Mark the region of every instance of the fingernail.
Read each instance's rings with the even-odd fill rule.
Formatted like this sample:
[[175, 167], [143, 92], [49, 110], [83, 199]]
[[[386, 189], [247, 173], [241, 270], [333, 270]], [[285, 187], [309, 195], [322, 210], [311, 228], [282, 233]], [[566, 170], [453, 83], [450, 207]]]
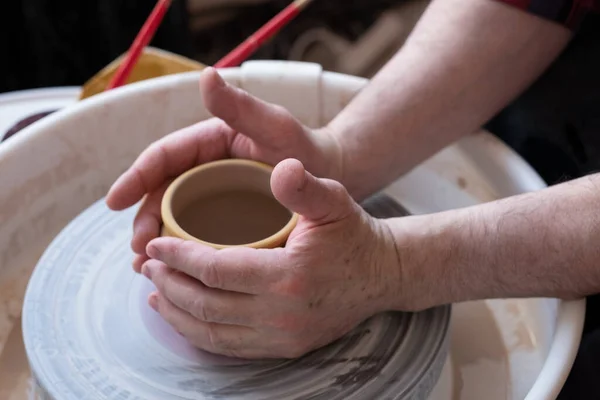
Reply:
[[149, 262], [147, 262], [143, 264], [141, 271], [143, 275], [147, 278], [151, 280], [152, 279], [152, 275], [155, 269]]
[[226, 86], [226, 82], [224, 80], [215, 68], [211, 68], [213, 73], [214, 73], [215, 79], [218, 85], [222, 87]]
[[156, 311], [158, 312], [158, 295], [155, 293], [151, 293], [148, 299], [148, 302], [151, 308]]
[[156, 245], [151, 242], [147, 245], [146, 250], [148, 257], [155, 259], [160, 259], [160, 252]]

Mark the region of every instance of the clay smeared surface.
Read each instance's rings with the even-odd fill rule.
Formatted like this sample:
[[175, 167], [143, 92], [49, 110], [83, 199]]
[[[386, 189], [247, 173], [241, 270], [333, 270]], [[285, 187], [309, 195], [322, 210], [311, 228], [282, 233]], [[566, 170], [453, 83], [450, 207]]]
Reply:
[[[502, 400], [511, 398], [508, 353], [501, 336], [500, 331], [493, 314], [484, 302], [473, 302], [457, 305], [454, 309], [452, 325], [452, 349], [457, 349], [453, 353], [452, 360], [454, 364], [454, 398], [458, 400], [463, 398], [472, 399]], [[465, 381], [472, 382], [467, 387]], [[482, 370], [486, 370], [487, 374], [482, 374]]]
[[29, 382], [30, 375], [25, 353], [25, 349], [23, 344], [20, 318], [14, 322], [14, 327], [11, 331], [8, 337], [3, 350], [0, 354], [0, 399], [7, 400], [20, 400], [25, 398]]
[[[435, 384], [445, 361], [448, 342], [445, 333], [449, 325], [449, 308], [443, 307], [416, 314], [404, 313], [386, 313], [366, 321], [344, 338], [297, 360], [250, 362], [218, 358], [193, 348], [147, 306], [146, 298], [153, 288], [144, 277], [134, 274], [130, 266], [132, 255], [128, 245], [135, 208], [123, 213], [111, 213], [102, 202], [98, 202], [70, 224], [49, 247], [33, 275], [24, 306], [24, 336], [35, 377], [39, 384], [36, 392], [67, 400], [92, 395], [97, 399], [136, 398], [180, 399], [201, 397], [215, 399], [339, 399], [358, 400], [387, 397], [403, 392], [402, 399], [426, 397]], [[389, 199], [370, 201], [365, 207], [376, 215], [402, 215], [403, 211]]]
[[[507, 300], [496, 303], [494, 308], [502, 307], [511, 318], [501, 318], [485, 301], [455, 305], [453, 312], [450, 367], [447, 372], [451, 376], [452, 386], [450, 394], [446, 388], [447, 382], [439, 382], [445, 387], [438, 387], [429, 400], [475, 400], [483, 397], [491, 400], [516, 398], [511, 383], [511, 372], [509, 358], [517, 352], [523, 355], [522, 360], [529, 366], [543, 359], [525, 313], [528, 301], [516, 300]], [[23, 266], [20, 274], [2, 275], [4, 285], [0, 289], [0, 399], [17, 400], [27, 400], [28, 374], [20, 333], [20, 322], [19, 315], [23, 293], [31, 267]], [[336, 357], [326, 361], [308, 357], [300, 363], [305, 372], [343, 366], [351, 362], [355, 365], [355, 373], [341, 373], [336, 380], [337, 384], [350, 385], [356, 377], [367, 379], [377, 376], [377, 360], [369, 355], [354, 358]], [[245, 362], [215, 357], [204, 353], [192, 353], [186, 343], [179, 342], [177, 336], [172, 336], [168, 326], [157, 323], [157, 316], [147, 309], [142, 322], [160, 328], [152, 335], [152, 340], [168, 342], [169, 338], [175, 342], [168, 345], [172, 352], [178, 355], [225, 368], [242, 368]], [[395, 203], [381, 200], [366, 202], [365, 207], [372, 215], [383, 217], [389, 212], [385, 207], [398, 207]], [[259, 377], [223, 386], [219, 391], [223, 396], [257, 382], [257, 378], [269, 381], [268, 377]], [[206, 380], [196, 378], [183, 381], [180, 387], [185, 390], [195, 390], [200, 385], [206, 384]], [[365, 329], [357, 331], [355, 337], [349, 337], [349, 342], [372, 334]], [[151, 288], [144, 283], [139, 293], [142, 300]], [[482, 328], [487, 335], [473, 335], [473, 327]], [[519, 375], [519, 368], [513, 364], [512, 376]], [[173, 370], [162, 370], [167, 374], [175, 374]], [[97, 248], [92, 250], [92, 256], [102, 249]], [[116, 260], [124, 256], [120, 253], [115, 255]], [[124, 264], [124, 271], [130, 266], [121, 260]], [[281, 367], [274, 363], [272, 368]], [[142, 301], [137, 305], [143, 307]], [[529, 355], [522, 350], [530, 351]], [[507, 336], [503, 341], [502, 335]]]

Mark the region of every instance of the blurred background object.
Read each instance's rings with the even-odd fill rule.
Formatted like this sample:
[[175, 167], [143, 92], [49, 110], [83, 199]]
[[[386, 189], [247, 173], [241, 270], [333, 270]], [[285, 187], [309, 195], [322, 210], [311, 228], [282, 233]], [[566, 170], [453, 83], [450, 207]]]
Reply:
[[[6, 2], [0, 16], [0, 49], [3, 61], [0, 65], [0, 92], [49, 87], [81, 86], [125, 53], [155, 5], [157, 0], [12, 0]], [[522, 155], [551, 184], [600, 169], [600, 137], [597, 133], [600, 119], [597, 110], [597, 89], [600, 85], [597, 72], [600, 65], [600, 16], [590, 16], [568, 48], [548, 71], [524, 93], [485, 126]], [[317, 62], [325, 69], [369, 78], [373, 76], [403, 44], [431, 0], [316, 0], [254, 54], [250, 59], [272, 59]], [[292, 0], [174, 0], [149, 46], [207, 65], [214, 64], [292, 2]], [[93, 79], [93, 85], [85, 88], [83, 95], [99, 93], [103, 79]], [[149, 71], [138, 71], [137, 76], [147, 77]], [[158, 63], [150, 57], [149, 64]]]
[[[132, 41], [155, 4], [155, 0], [63, 0], [59, 1], [43, 0], [15, 0], [3, 3], [3, 9], [0, 13], [0, 49], [3, 61], [0, 65], [0, 92], [42, 87], [75, 86], [82, 84], [128, 49]], [[188, 22], [187, 4], [178, 0], [172, 5], [153, 41], [154, 46], [186, 56], [193, 53], [191, 37]]]
[[[83, 1], [13, 0], [6, 3], [0, 17], [0, 50], [2, 54], [0, 92], [46, 87], [78, 86], [126, 52], [157, 0], [87, 0]], [[254, 59], [288, 59], [320, 62], [326, 69], [366, 76], [372, 75], [403, 42], [428, 1], [424, 0], [329, 0], [313, 2], [302, 14], [252, 57]], [[175, 0], [150, 45], [208, 64], [214, 63], [289, 4], [290, 0]]]

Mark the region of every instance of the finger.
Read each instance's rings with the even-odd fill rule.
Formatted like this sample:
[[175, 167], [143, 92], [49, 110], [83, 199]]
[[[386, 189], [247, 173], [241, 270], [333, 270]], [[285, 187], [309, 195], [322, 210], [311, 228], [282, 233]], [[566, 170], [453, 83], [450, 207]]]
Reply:
[[161, 203], [165, 192], [171, 180], [168, 180], [158, 189], [145, 197], [142, 204], [139, 209], [133, 223], [133, 236], [131, 242], [131, 247], [134, 252], [141, 255], [145, 255], [146, 245], [153, 239], [159, 236], [162, 221], [161, 212]]
[[148, 244], [147, 253], [150, 258], [161, 261], [169, 266], [197, 279], [211, 288], [250, 294], [259, 294], [267, 292], [272, 283], [277, 282], [283, 270], [283, 254], [282, 249], [254, 249], [241, 247], [216, 250], [192, 241], [185, 241], [174, 238], [158, 238]]
[[141, 273], [142, 267], [145, 262], [149, 259], [146, 254], [139, 254], [134, 257], [134, 259], [132, 263], [133, 270], [137, 273]]
[[243, 90], [225, 82], [214, 68], [205, 68], [201, 74], [200, 81], [200, 89], [205, 106], [215, 116], [226, 122], [230, 127], [262, 144], [272, 144], [275, 139], [281, 139], [282, 135], [297, 133], [302, 126], [289, 111], [280, 106], [263, 101]]
[[114, 210], [122, 210], [135, 204], [146, 194], [152, 192], [162, 185], [167, 179], [177, 176], [198, 164], [205, 162], [223, 158], [227, 156], [229, 139], [234, 133], [227, 125], [216, 119], [211, 119], [185, 128], [168, 135], [150, 145], [135, 161], [131, 167], [120, 176], [110, 189], [107, 195], [106, 200], [108, 207]]
[[336, 181], [317, 178], [305, 170], [304, 166], [300, 161], [293, 159], [287, 159], [278, 164], [273, 171], [271, 178], [271, 186], [273, 193], [279, 202], [287, 208], [310, 220], [321, 223], [335, 222], [344, 218], [351, 214], [355, 210], [354, 202], [343, 185]]
[[149, 260], [143, 266], [142, 270], [145, 276], [152, 280], [159, 292], [175, 305], [201, 321], [224, 324], [251, 326], [256, 326], [257, 310], [254, 296], [240, 293], [218, 290], [207, 287], [191, 277], [171, 268], [158, 260]]
[[195, 318], [190, 314], [180, 309], [165, 297], [159, 293], [152, 293], [149, 298], [149, 303], [161, 316], [166, 321], [192, 344], [201, 349], [213, 353], [233, 357], [254, 358], [255, 350], [251, 347], [256, 340], [257, 332], [250, 328], [231, 325], [222, 325], [204, 322]]

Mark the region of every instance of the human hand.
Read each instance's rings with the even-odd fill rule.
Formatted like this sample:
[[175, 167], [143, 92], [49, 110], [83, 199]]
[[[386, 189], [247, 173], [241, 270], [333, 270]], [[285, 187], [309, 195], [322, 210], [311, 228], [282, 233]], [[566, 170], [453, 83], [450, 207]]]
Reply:
[[327, 128], [315, 131], [304, 126], [282, 107], [264, 102], [225, 82], [213, 68], [207, 68], [201, 73], [200, 88], [205, 106], [215, 117], [173, 133], [151, 144], [138, 158], [128, 170], [121, 175], [108, 192], [105, 203], [113, 210], [123, 210], [144, 199], [133, 224], [132, 249], [137, 255], [133, 263], [134, 271], [140, 272], [141, 265], [148, 259], [145, 253], [146, 244], [159, 235], [161, 222], [160, 203], [167, 186], [174, 178], [199, 164], [226, 158], [240, 158], [251, 159], [274, 165], [287, 158], [299, 159], [310, 172], [317, 176], [337, 179], [340, 174], [341, 155], [335, 138], [327, 132]]
[[300, 215], [299, 221], [284, 248], [269, 249], [231, 248], [216, 250], [194, 242], [171, 238], [158, 238], [148, 243], [147, 252], [151, 259], [145, 262], [142, 269], [143, 274], [152, 280], [158, 291], [150, 295], [149, 303], [168, 322], [194, 345], [209, 352], [243, 358], [295, 358], [337, 339], [374, 314], [389, 309], [390, 304], [397, 301], [400, 279], [400, 270], [396, 251], [390, 232], [381, 220], [373, 219], [352, 199], [341, 184], [333, 180], [314, 178], [298, 160], [285, 160], [276, 166], [271, 179], [272, 191], [281, 204]]

